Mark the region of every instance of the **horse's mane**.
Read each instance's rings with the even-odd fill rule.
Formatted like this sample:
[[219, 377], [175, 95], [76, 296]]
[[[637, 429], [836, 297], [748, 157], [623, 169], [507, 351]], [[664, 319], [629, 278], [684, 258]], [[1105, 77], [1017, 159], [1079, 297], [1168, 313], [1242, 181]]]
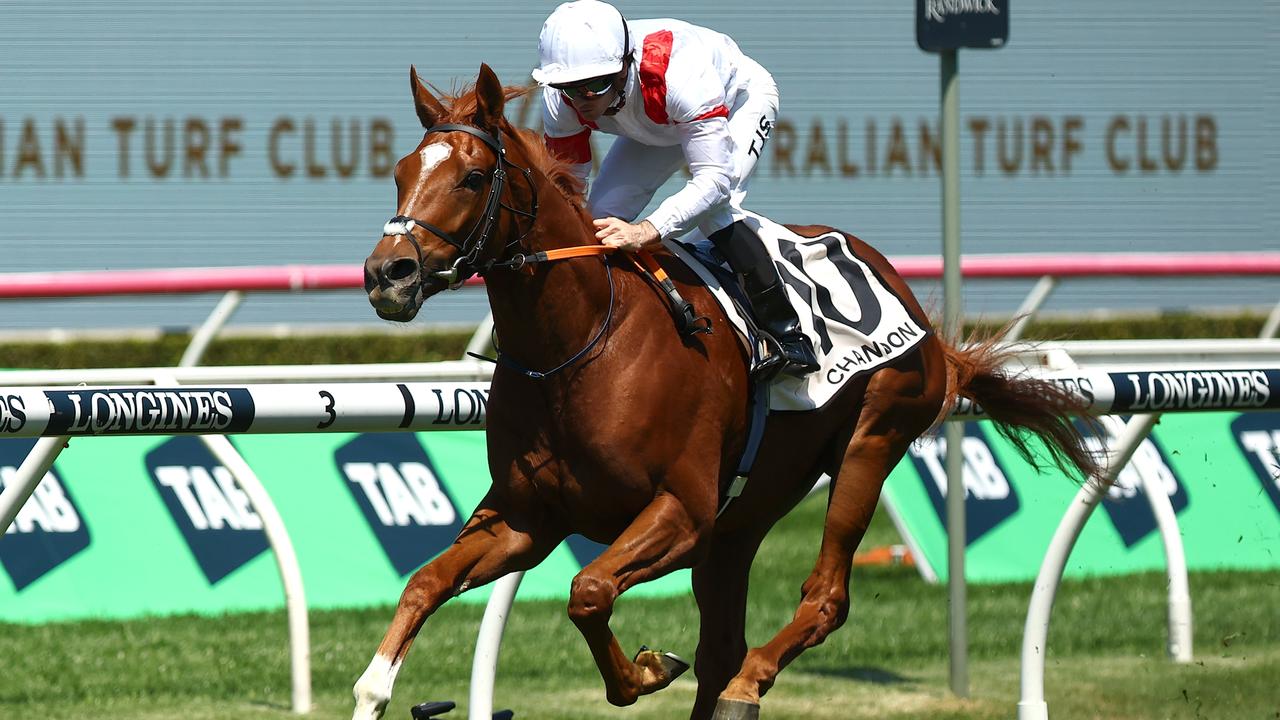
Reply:
[[[589, 223], [585, 215], [584, 185], [571, 170], [569, 164], [557, 157], [548, 150], [537, 132], [524, 128], [518, 128], [508, 122], [505, 127], [519, 143], [522, 151], [533, 167], [547, 177], [557, 189], [584, 217], [584, 222]], [[436, 95], [447, 111], [447, 116], [439, 122], [460, 123], [470, 123], [476, 111], [477, 103], [474, 85], [468, 85], [452, 93], [442, 93], [436, 89]], [[537, 89], [533, 87], [505, 86], [503, 92], [507, 103]]]

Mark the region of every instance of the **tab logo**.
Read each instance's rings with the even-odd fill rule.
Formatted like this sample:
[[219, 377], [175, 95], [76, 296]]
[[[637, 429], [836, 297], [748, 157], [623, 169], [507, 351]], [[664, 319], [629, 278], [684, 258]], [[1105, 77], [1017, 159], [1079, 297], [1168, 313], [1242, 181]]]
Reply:
[[[1019, 498], [1008, 478], [1008, 474], [993, 452], [980, 425], [973, 422], [965, 422], [964, 428], [965, 435], [961, 450], [964, 459], [962, 477], [966, 492], [966, 545], [969, 545], [1017, 512], [1020, 506]], [[908, 454], [931, 500], [940, 522], [945, 528], [947, 481], [945, 468], [946, 440], [940, 436], [929, 436], [921, 438], [911, 445]]]
[[456, 505], [441, 482], [432, 462], [415, 436], [410, 433], [384, 434], [362, 434], [340, 448], [335, 455], [335, 461], [348, 489], [362, 512], [395, 570], [402, 576], [408, 574], [450, 546], [463, 526]]
[[[62, 481], [52, 469], [43, 478], [0, 540], [0, 562], [19, 592], [90, 545], [89, 531], [75, 502]], [[25, 440], [0, 440], [0, 490], [16, 481], [17, 469], [35, 444], [35, 439]]]
[[1230, 426], [1240, 448], [1244, 453], [1264, 491], [1278, 512], [1280, 512], [1280, 413], [1260, 413], [1239, 416]]
[[[1155, 517], [1144, 489], [1144, 481], [1150, 480], [1168, 496], [1176, 514], [1187, 507], [1189, 500], [1184, 486], [1178, 479], [1167, 458], [1154, 437], [1148, 437], [1139, 445], [1130, 461], [1120, 473], [1101, 504], [1127, 548], [1132, 547], [1157, 528]], [[1128, 417], [1102, 416], [1098, 419], [1107, 435], [1105, 439], [1099, 437], [1083, 422], [1077, 425], [1085, 435], [1088, 447], [1096, 454], [1104, 452], [1121, 432]]]
[[230, 472], [218, 462], [196, 437], [175, 437], [147, 454], [145, 462], [155, 487], [210, 585], [214, 585], [267, 549], [269, 545], [262, 527], [262, 521], [252, 509], [247, 496], [236, 484]]

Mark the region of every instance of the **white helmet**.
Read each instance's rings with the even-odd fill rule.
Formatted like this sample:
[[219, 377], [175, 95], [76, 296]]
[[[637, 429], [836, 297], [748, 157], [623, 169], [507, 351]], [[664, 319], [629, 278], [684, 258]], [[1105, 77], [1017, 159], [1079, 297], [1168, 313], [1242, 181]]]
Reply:
[[557, 85], [576, 82], [619, 72], [623, 68], [623, 58], [630, 53], [630, 40], [624, 17], [614, 6], [598, 0], [576, 0], [559, 5], [544, 23], [539, 40], [540, 66], [532, 71], [533, 80], [543, 85]]

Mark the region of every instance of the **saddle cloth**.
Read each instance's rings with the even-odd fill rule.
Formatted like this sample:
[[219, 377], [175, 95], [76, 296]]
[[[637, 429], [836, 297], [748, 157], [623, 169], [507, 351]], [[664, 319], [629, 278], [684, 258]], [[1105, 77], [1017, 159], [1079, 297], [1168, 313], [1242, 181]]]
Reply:
[[[750, 212], [744, 221], [761, 238], [779, 270], [804, 332], [812, 342], [821, 369], [802, 377], [779, 373], [768, 392], [770, 411], [804, 411], [822, 408], [849, 380], [884, 365], [908, 353], [929, 333], [868, 264], [856, 256], [845, 237], [836, 231], [811, 238], [800, 236], [782, 225]], [[740, 296], [731, 272], [716, 259], [710, 241], [694, 230], [678, 241], [665, 241], [666, 247], [701, 278], [734, 326], [748, 338], [752, 335], [725, 287], [730, 284]]]

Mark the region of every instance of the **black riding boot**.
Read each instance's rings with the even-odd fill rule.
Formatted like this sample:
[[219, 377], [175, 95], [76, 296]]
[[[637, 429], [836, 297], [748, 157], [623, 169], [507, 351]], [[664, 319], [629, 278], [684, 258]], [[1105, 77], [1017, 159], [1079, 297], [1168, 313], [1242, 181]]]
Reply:
[[[747, 293], [761, 330], [769, 334], [776, 342], [779, 352], [775, 359], [766, 359], [758, 371], [765, 376], [770, 376], [778, 369], [796, 375], [803, 375], [820, 368], [810, 341], [802, 332], [799, 320], [786, 295], [786, 289], [762, 241], [741, 220], [710, 235], [710, 239], [721, 254], [727, 259], [732, 270], [743, 277], [743, 286]], [[780, 362], [784, 364], [782, 368], [773, 368]]]

